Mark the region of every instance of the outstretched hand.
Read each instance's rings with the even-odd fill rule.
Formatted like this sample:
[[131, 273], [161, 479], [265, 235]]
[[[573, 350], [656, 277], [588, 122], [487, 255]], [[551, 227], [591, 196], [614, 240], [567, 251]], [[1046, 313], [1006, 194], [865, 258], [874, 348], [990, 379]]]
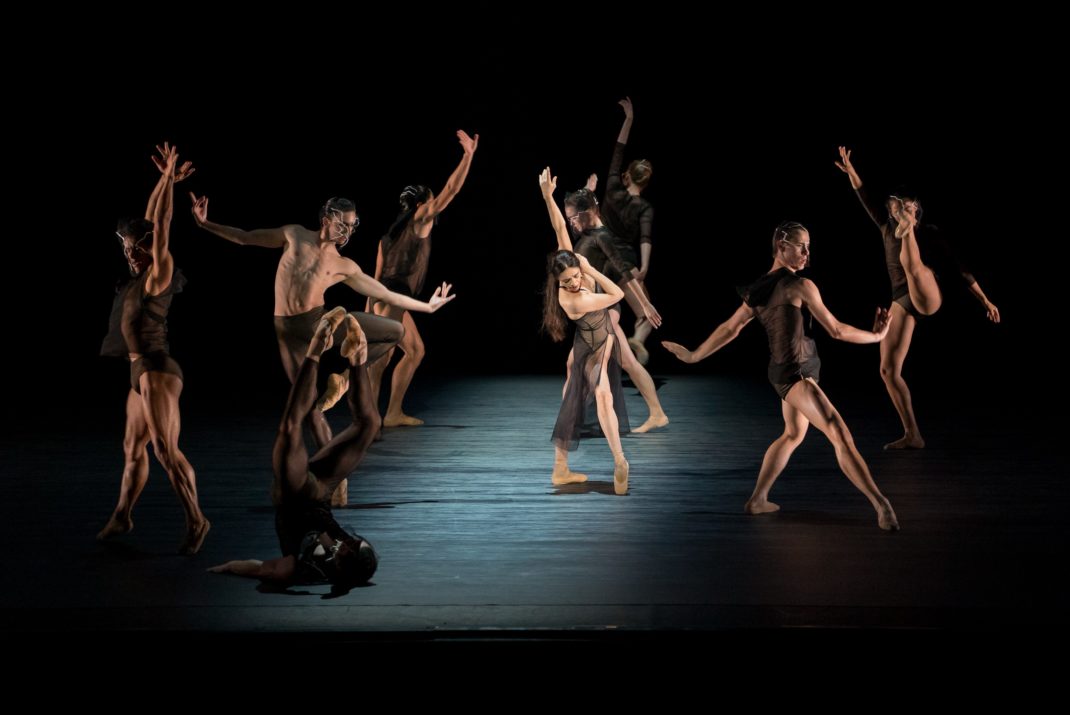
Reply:
[[996, 305], [988, 301], [984, 305], [988, 319], [996, 324], [1000, 324], [1000, 315], [999, 310]]
[[629, 120], [633, 119], [634, 115], [632, 102], [628, 96], [618, 101], [618, 103], [624, 111], [626, 119]]
[[[163, 146], [157, 145], [156, 148], [160, 156], [151, 156], [153, 162], [161, 173], [167, 173], [169, 165], [173, 168], [177, 163], [177, 147], [171, 147], [167, 141]], [[196, 171], [191, 161], [186, 161], [180, 166], [174, 169], [174, 183], [182, 182]]]
[[557, 177], [552, 175], [550, 168], [546, 167], [540, 174], [539, 179], [539, 184], [544, 198], [550, 199], [555, 191], [557, 184]]
[[192, 191], [188, 194], [193, 204], [191, 208], [195, 221], [199, 226], [205, 224], [208, 220], [208, 216], [207, 212], [208, 206], [208, 196], [203, 196], [198, 198]]
[[597, 187], [598, 177], [596, 173], [592, 173], [588, 178], [585, 187], [589, 191], [594, 193]]
[[479, 137], [478, 133], [471, 137], [465, 132], [462, 130], [457, 130], [457, 136], [465, 153], [469, 155], [474, 154], [478, 146]]
[[694, 363], [696, 361], [692, 352], [681, 345], [677, 343], [668, 341], [661, 341], [662, 346], [674, 354], [677, 358], [686, 363]]
[[873, 326], [873, 332], [882, 339], [886, 336], [889, 329], [892, 316], [889, 310], [885, 308], [877, 307], [876, 314]]
[[430, 313], [436, 312], [440, 308], [457, 297], [456, 294], [450, 296], [449, 292], [453, 285], [443, 282], [441, 286], [437, 288], [428, 302], [430, 306]]
[[844, 146], [839, 146], [839, 153], [842, 161], [836, 161], [835, 164], [839, 169], [845, 173], [849, 173], [853, 170], [853, 166], [850, 161], [851, 151]]

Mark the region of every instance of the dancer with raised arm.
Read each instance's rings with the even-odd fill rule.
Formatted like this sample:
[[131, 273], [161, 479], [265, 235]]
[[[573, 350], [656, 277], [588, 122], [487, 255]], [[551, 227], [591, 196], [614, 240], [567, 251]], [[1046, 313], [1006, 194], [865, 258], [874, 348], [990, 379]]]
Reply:
[[[438, 217], [456, 196], [465, 182], [479, 139], [478, 133], [474, 138], [459, 130], [457, 135], [463, 151], [462, 159], [437, 196], [427, 186], [411, 185], [404, 188], [399, 197], [400, 212], [379, 244], [375, 278], [392, 291], [415, 299], [422, 291], [428, 268], [431, 246], [431, 231]], [[389, 404], [382, 423], [386, 427], [422, 425], [423, 420], [404, 414], [403, 401], [416, 369], [422, 361], [425, 353], [424, 343], [408, 308], [369, 298], [369, 312], [401, 322], [406, 330], [398, 345], [403, 354], [393, 371]], [[370, 367], [374, 400], [377, 405], [381, 379], [393, 353], [392, 348]]]
[[887, 498], [879, 491], [842, 418], [818, 384], [820, 363], [813, 340], [805, 335], [802, 308], [806, 308], [835, 339], [861, 344], [880, 342], [889, 331], [890, 313], [878, 307], [873, 331], [866, 331], [839, 322], [825, 306], [814, 282], [796, 275], [808, 264], [810, 252], [810, 234], [800, 223], [786, 221], [777, 227], [772, 238], [773, 264], [769, 272], [750, 285], [740, 289], [744, 302], [726, 322], [722, 323], [694, 352], [674, 342], [663, 341], [662, 345], [686, 363], [698, 362], [719, 350], [737, 337], [742, 329], [756, 317], [766, 330], [771, 354], [767, 376], [782, 401], [784, 432], [766, 451], [754, 491], [744, 508], [747, 513], [756, 514], [777, 511], [780, 507], [768, 499], [770, 490], [812, 423], [832, 441], [840, 468], [851, 482], [864, 494], [876, 511], [880, 529], [895, 531], [899, 528], [896, 516]]
[[636, 316], [634, 335], [627, 340], [640, 364], [646, 365], [650, 357], [644, 343], [654, 327], [645, 315], [642, 303], [638, 300], [638, 291], [649, 299], [646, 281], [650, 266], [654, 210], [649, 201], [641, 195], [652, 177], [652, 163], [646, 159], [632, 160], [623, 171], [624, 155], [634, 118], [632, 101], [627, 97], [619, 101], [625, 116], [612, 156], [606, 180], [606, 188], [601, 208], [601, 217], [614, 236], [618, 238], [618, 249], [626, 265], [635, 266], [638, 262], [638, 268], [634, 273], [635, 292], [626, 292], [627, 302]]
[[[616, 248], [616, 242], [610, 231], [601, 223], [597, 201], [593, 193], [585, 188], [566, 195], [564, 202], [566, 219], [562, 217], [553, 197], [557, 180], [546, 167], [540, 176], [540, 185], [544, 200], [553, 222], [561, 218], [563, 231], [557, 231], [558, 250], [573, 251], [573, 244], [570, 231], [576, 234], [575, 252], [585, 256], [595, 270], [608, 276], [616, 284], [625, 284], [624, 293], [635, 290], [631, 277], [634, 271], [627, 267]], [[646, 403], [649, 411], [648, 419], [632, 432], [641, 433], [669, 424], [669, 419], [662, 407], [650, 375], [634, 356], [619, 325], [619, 306], [614, 306], [609, 312], [613, 332], [617, 335], [621, 357], [621, 366], [626, 371]], [[644, 313], [655, 327], [661, 325], [661, 317], [644, 295], [637, 294], [642, 302]], [[573, 356], [571, 352], [568, 365], [571, 371]]]
[[162, 173], [149, 199], [144, 218], [120, 220], [117, 232], [132, 278], [117, 292], [112, 309], [108, 334], [103, 343], [101, 354], [130, 360], [130, 390], [127, 395], [124, 446], [125, 461], [118, 503], [109, 521], [96, 537], [99, 541], [128, 532], [133, 528], [132, 511], [147, 481], [149, 469], [147, 445], [151, 439], [156, 457], [165, 470], [185, 512], [186, 534], [179, 548], [180, 553], [192, 555], [200, 550], [210, 526], [199, 506], [195, 472], [178, 445], [181, 422], [179, 400], [183, 387], [183, 374], [179, 365], [170, 355], [167, 318], [174, 295], [181, 291], [186, 281], [180, 270], [176, 268], [170, 250], [170, 232], [173, 209], [173, 185], [195, 172], [189, 161], [177, 168], [178, 149], [165, 142], [153, 160]]
[[958, 279], [983, 306], [989, 319], [994, 323], [1000, 323], [1000, 311], [987, 297], [973, 275], [959, 264], [934, 225], [921, 223], [922, 209], [917, 197], [905, 191], [889, 196], [881, 206], [865, 190], [861, 179], [851, 161], [851, 150], [839, 146], [841, 161], [835, 162], [837, 167], [846, 174], [862, 205], [879, 230], [883, 240], [886, 264], [892, 288], [892, 326], [886, 340], [882, 341], [880, 355], [880, 374], [903, 426], [904, 436], [885, 445], [884, 449], [919, 449], [925, 446], [914, 412], [911, 393], [902, 373], [917, 321], [936, 312], [943, 300], [937, 274], [945, 282]]
[[587, 475], [570, 471], [567, 453], [578, 445], [586, 406], [594, 400], [600, 425], [614, 457], [614, 492], [620, 496], [628, 492], [629, 465], [624, 456], [620, 437], [629, 427], [621, 383], [621, 348], [608, 309], [622, 299], [623, 291], [616, 283], [593, 267], [585, 256], [563, 247], [570, 244], [564, 219], [551, 194], [557, 181], [551, 180], [548, 168], [539, 180], [545, 198], [549, 187], [550, 198], [546, 203], [558, 241], [558, 249], [550, 256], [544, 300], [543, 330], [558, 342], [565, 339], [567, 320], [576, 325], [571, 364], [564, 389], [561, 408], [553, 432], [555, 460], [551, 481], [557, 485], [586, 481]]

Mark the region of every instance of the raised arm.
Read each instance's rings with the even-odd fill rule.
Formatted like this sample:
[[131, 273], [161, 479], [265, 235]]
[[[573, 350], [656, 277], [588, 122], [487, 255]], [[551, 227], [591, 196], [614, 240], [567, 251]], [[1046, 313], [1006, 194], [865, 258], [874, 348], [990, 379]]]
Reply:
[[852, 187], [866, 212], [879, 228], [883, 223], [881, 207], [877, 204], [873, 200], [863, 188], [862, 181], [851, 161], [851, 151], [844, 146], [839, 146], [840, 161], [835, 162], [836, 166], [848, 176]]
[[411, 311], [429, 313], [433, 313], [458, 296], [448, 294], [453, 285], [444, 282], [441, 286], [437, 288], [429, 301], [425, 302], [391, 291], [384, 286], [377, 280], [369, 276], [354, 264], [355, 269], [343, 282], [357, 292], [370, 298]]
[[198, 226], [229, 241], [242, 245], [249, 245], [273, 248], [280, 248], [286, 245], [288, 232], [292, 234], [294, 227], [290, 225], [269, 229], [259, 229], [248, 231], [233, 227], [225, 226], [209, 221], [207, 217], [208, 196], [197, 197], [194, 193], [190, 191], [190, 197], [193, 203], [192, 212]]
[[175, 168], [178, 156], [176, 148], [165, 144], [166, 150], [163, 155], [164, 166], [160, 181], [153, 193], [156, 194], [153, 217], [154, 232], [152, 246], [153, 261], [146, 284], [146, 291], [151, 295], [157, 295], [163, 292], [170, 284], [173, 276], [174, 264], [169, 248], [170, 228], [173, 212], [173, 189]]
[[577, 293], [570, 293], [566, 291], [559, 291], [559, 298], [562, 307], [570, 318], [575, 319], [589, 312], [607, 308], [619, 302], [624, 296], [623, 290], [613, 281], [595, 269], [583, 255], [576, 254], [581, 272], [586, 276], [590, 276], [603, 292], [597, 293], [586, 291], [581, 291]]
[[699, 347], [692, 351], [677, 343], [662, 340], [662, 345], [682, 361], [688, 363], [695, 363], [711, 355], [735, 339], [743, 328], [754, 318], [754, 310], [744, 302], [730, 318], [717, 327], [711, 334]]
[[458, 193], [463, 185], [470, 168], [473, 157], [478, 145], [479, 135], [471, 137], [462, 130], [458, 130], [457, 135], [463, 150], [462, 160], [447, 181], [440, 193], [419, 207], [412, 218], [416, 224], [426, 223], [431, 221], [448, 206]]
[[[630, 97], [626, 97], [618, 102], [625, 114], [625, 118], [618, 137], [617, 142], [622, 145], [627, 145], [630, 132], [634, 119], [633, 106]], [[619, 173], [619, 167], [617, 173]]]
[[804, 279], [799, 282], [798, 292], [805, 305], [811, 313], [833, 338], [854, 344], [864, 344], [880, 342], [886, 335], [890, 326], [891, 314], [887, 309], [877, 307], [873, 330], [869, 331], [864, 330], [842, 323], [835, 318], [823, 303], [819, 292], [815, 284], [808, 279]]
[[558, 250], [565, 250], [572, 251], [573, 247], [564, 217], [553, 196], [557, 181], [557, 177], [552, 175], [550, 168], [546, 167], [539, 176], [539, 183], [541, 192], [544, 199], [557, 240]]
[[[152, 161], [161, 173], [161, 177], [150, 196], [146, 209], [145, 218], [152, 222], [156, 211], [156, 204], [164, 186], [164, 176], [167, 166], [167, 157], [171, 149], [169, 142], [164, 142], [163, 146], [157, 145], [156, 149], [160, 156], [151, 156]], [[190, 161], [186, 161], [179, 167], [175, 168], [173, 183], [178, 183], [184, 180], [194, 173], [195, 169]]]

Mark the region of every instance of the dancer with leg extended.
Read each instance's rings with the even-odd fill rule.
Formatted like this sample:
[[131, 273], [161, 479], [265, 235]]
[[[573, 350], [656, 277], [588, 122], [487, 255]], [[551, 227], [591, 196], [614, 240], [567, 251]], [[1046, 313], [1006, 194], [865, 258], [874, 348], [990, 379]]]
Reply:
[[[208, 570], [217, 573], [230, 573], [282, 584], [327, 582], [344, 587], [359, 585], [371, 578], [377, 568], [378, 558], [370, 543], [361, 536], [349, 533], [334, 520], [330, 506], [330, 496], [359, 464], [380, 426], [378, 413], [371, 401], [371, 391], [366, 367], [369, 345], [356, 317], [339, 307], [325, 314], [320, 321], [299, 367], [277, 434], [273, 452], [274, 479], [272, 493], [276, 509], [275, 525], [283, 556], [266, 561], [252, 559], [231, 561]], [[315, 409], [317, 376], [321, 354], [332, 346], [334, 333], [344, 331], [341, 354], [349, 361], [348, 399], [353, 422], [310, 458], [304, 443], [302, 426], [311, 410]]]
[[661, 343], [682, 361], [692, 363], [702, 360], [731, 342], [750, 321], [757, 317], [767, 332], [771, 355], [767, 376], [782, 400], [784, 432], [766, 451], [754, 491], [744, 508], [747, 513], [756, 514], [777, 511], [780, 507], [768, 499], [770, 490], [794, 451], [801, 443], [810, 424], [814, 424], [832, 442], [840, 468], [855, 487], [865, 495], [875, 509], [880, 529], [895, 531], [899, 526], [890, 502], [879, 490], [855, 445], [851, 434], [839, 413], [818, 384], [820, 363], [813, 340], [804, 333], [802, 309], [806, 308], [835, 339], [861, 344], [879, 342], [888, 334], [891, 317], [887, 310], [878, 308], [873, 330], [866, 331], [839, 322], [824, 305], [815, 283], [796, 274], [809, 263], [810, 235], [801, 224], [786, 221], [776, 228], [772, 239], [773, 265], [769, 272], [750, 285], [740, 290], [744, 302], [728, 320], [723, 323], [693, 352], [674, 342]]
[[917, 197], [902, 191], [887, 198], [883, 205], [879, 205], [865, 190], [861, 179], [851, 161], [851, 151], [845, 147], [839, 147], [841, 161], [834, 162], [848, 177], [863, 207], [879, 229], [883, 240], [886, 264], [892, 287], [892, 327], [887, 338], [881, 345], [880, 373], [892, 402], [901, 420], [904, 431], [903, 437], [885, 445], [885, 449], [919, 449], [925, 446], [914, 412], [911, 393], [902, 372], [918, 320], [937, 312], [943, 300], [937, 274], [945, 282], [959, 280], [982, 305], [992, 323], [1000, 323], [999, 310], [987, 297], [973, 275], [959, 264], [934, 225], [921, 223], [922, 209]]

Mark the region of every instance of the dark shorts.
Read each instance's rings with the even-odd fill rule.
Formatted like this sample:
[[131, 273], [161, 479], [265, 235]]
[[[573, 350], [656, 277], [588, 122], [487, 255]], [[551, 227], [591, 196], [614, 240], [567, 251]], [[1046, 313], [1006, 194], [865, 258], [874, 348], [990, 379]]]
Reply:
[[770, 381], [780, 398], [784, 401], [788, 393], [795, 384], [807, 378], [812, 378], [815, 382], [819, 382], [820, 378], [820, 358], [815, 358], [804, 363], [797, 373], [789, 376], [785, 376], [776, 381], [771, 378]]
[[[288, 377], [293, 381], [304, 358], [319, 321], [327, 311], [323, 305], [304, 313], [292, 316], [274, 316], [274, 324], [281, 358]], [[368, 364], [373, 362], [391, 349], [404, 336], [404, 328], [400, 322], [368, 313], [353, 312], [367, 339], [369, 346]], [[345, 325], [343, 321], [333, 338], [335, 348], [340, 345], [345, 336]]]
[[160, 372], [177, 376], [180, 380], [184, 379], [181, 367], [169, 354], [162, 352], [155, 352], [144, 355], [131, 363], [130, 374], [131, 387], [136, 393], [141, 394], [139, 382], [142, 374], [148, 372]]
[[915, 318], [916, 321], [928, 317], [918, 311], [912, 301], [908, 292], [893, 299], [893, 302], [898, 303], [907, 313]]

